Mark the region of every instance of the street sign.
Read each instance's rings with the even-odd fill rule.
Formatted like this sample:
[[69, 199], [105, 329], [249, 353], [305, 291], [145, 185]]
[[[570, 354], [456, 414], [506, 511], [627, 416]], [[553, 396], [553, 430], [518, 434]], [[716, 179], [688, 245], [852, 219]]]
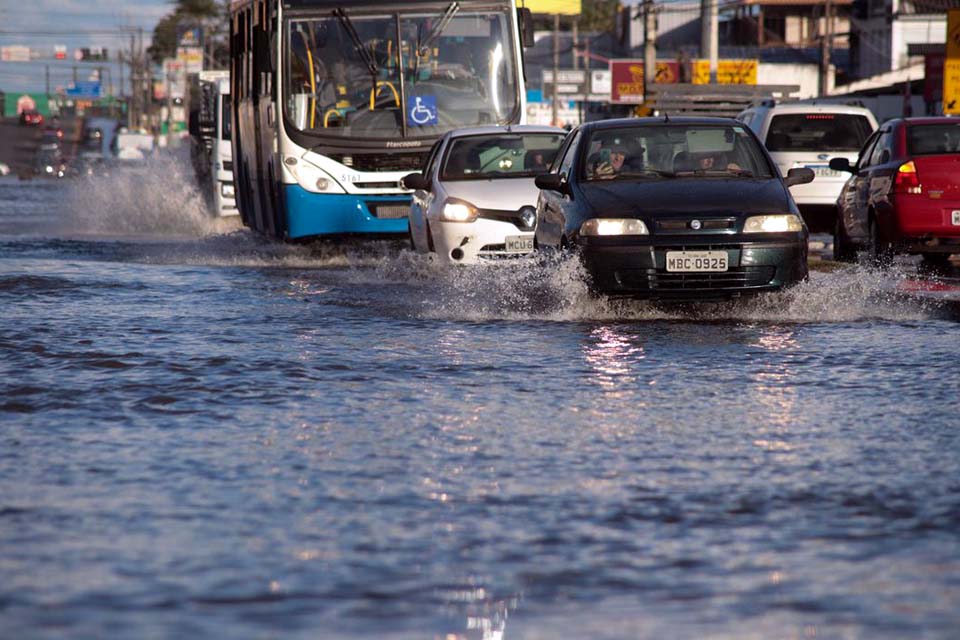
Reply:
[[60, 60], [65, 60], [67, 56], [67, 45], [54, 45], [54, 55], [55, 59]]
[[92, 99], [101, 97], [102, 93], [102, 84], [98, 81], [79, 81], [67, 87], [66, 92], [69, 97]]
[[[587, 82], [587, 75], [585, 70], [561, 69], [557, 73], [557, 95], [564, 100], [576, 100], [581, 101], [586, 100], [588, 91]], [[554, 96], [553, 84], [553, 71], [545, 68], [542, 72], [543, 95], [549, 100]]]
[[27, 46], [4, 46], [0, 48], [0, 61], [7, 62], [30, 62], [30, 48]]
[[[717, 84], [757, 85], [757, 78], [758, 60], [754, 59], [726, 59], [718, 61], [717, 74]], [[692, 84], [710, 84], [710, 76], [709, 60], [700, 59], [693, 62]]]
[[187, 74], [198, 73], [203, 70], [203, 50], [199, 47], [178, 47], [176, 59], [183, 63]]
[[531, 13], [542, 14], [554, 14], [580, 16], [581, 12], [581, 0], [525, 0], [524, 7], [530, 9]]
[[[611, 102], [617, 104], [642, 104], [644, 100], [643, 90], [644, 84], [644, 62], [639, 59], [610, 60], [611, 84]], [[679, 64], [675, 61], [657, 61], [654, 82], [658, 84], [673, 84], [679, 82]]]
[[943, 69], [943, 113], [947, 115], [960, 115], [960, 9], [951, 9], [948, 13], [948, 21], [946, 39], [946, 56]]

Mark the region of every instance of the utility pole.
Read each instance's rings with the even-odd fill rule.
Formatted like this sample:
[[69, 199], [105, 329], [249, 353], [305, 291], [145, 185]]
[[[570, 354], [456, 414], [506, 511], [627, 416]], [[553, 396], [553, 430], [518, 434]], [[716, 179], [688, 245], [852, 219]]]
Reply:
[[137, 73], [136, 68], [135, 34], [130, 33], [130, 52], [129, 56], [130, 72], [130, 94], [128, 112], [128, 127], [132, 129], [139, 118], [139, 111], [138, 107], [139, 101], [139, 89], [136, 80]]
[[559, 106], [558, 81], [559, 75], [559, 48], [560, 14], [554, 14], [553, 62], [553, 69], [552, 108], [552, 120], [551, 124], [558, 127], [559, 116], [558, 112]]
[[45, 65], [45, 79], [46, 95], [49, 96], [50, 94], [50, 69], [49, 65]]
[[650, 103], [650, 91], [655, 83], [656, 75], [656, 19], [655, 8], [653, 0], [644, 0], [643, 4], [644, 34], [644, 102]]
[[831, 0], [825, 0], [824, 15], [824, 23], [823, 30], [821, 34], [821, 57], [820, 80], [820, 97], [826, 97], [830, 91], [829, 80], [830, 58], [831, 54], [833, 27], [833, 18], [832, 14], [833, 10]]
[[710, 84], [716, 84], [717, 80], [718, 46], [718, 9], [717, 0], [701, 0], [701, 40], [700, 55], [701, 59], [709, 59], [710, 77]]
[[579, 68], [578, 51], [578, 20], [574, 18], [572, 26], [572, 45], [571, 49], [572, 61], [572, 68], [575, 70]]

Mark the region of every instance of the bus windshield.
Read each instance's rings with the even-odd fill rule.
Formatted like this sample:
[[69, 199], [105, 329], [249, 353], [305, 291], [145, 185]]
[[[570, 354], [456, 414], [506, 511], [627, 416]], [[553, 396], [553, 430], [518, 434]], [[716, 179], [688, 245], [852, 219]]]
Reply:
[[350, 138], [435, 137], [448, 130], [466, 126], [517, 122], [519, 117], [519, 90], [509, 12], [472, 12], [453, 2], [445, 11], [420, 10], [390, 14], [363, 14], [338, 10], [321, 18], [291, 18], [285, 23], [284, 106], [287, 118], [298, 130]]

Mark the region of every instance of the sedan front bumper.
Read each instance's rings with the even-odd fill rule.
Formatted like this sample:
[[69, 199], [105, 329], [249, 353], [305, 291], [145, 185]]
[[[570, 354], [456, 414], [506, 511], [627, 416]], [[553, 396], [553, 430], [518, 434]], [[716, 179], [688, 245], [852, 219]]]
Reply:
[[[781, 289], [804, 280], [808, 276], [806, 239], [729, 243], [713, 241], [709, 243], [669, 242], [646, 237], [633, 239], [582, 237], [578, 241], [583, 262], [595, 291], [609, 295], [623, 295], [643, 298], [705, 300], [726, 298]], [[668, 271], [666, 267], [667, 251], [726, 251], [728, 267], [725, 271], [701, 272], [686, 272]]]

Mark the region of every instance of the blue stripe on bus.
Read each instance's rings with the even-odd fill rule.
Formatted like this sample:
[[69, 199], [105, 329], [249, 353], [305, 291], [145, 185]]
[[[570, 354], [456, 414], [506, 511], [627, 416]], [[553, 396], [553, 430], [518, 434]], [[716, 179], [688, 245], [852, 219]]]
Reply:
[[407, 196], [362, 196], [346, 194], [328, 194], [312, 193], [295, 184], [283, 185], [285, 189], [288, 237], [292, 239], [322, 235], [351, 233], [392, 234], [405, 234], [409, 228], [407, 218], [379, 219], [372, 215], [365, 202], [383, 202], [409, 205], [411, 198]]

